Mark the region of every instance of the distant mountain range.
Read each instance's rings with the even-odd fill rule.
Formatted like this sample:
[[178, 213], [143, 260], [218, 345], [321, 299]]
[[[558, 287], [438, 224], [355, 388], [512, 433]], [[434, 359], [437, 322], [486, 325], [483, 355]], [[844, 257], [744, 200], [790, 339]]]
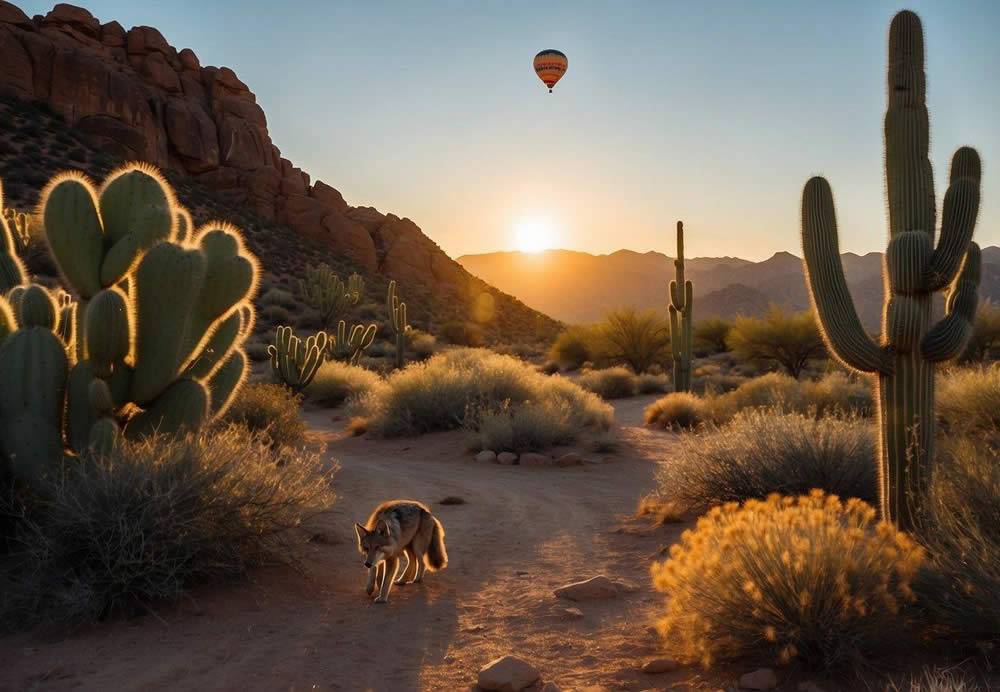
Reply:
[[[632, 305], [641, 308], [663, 309], [668, 301], [668, 284], [674, 276], [673, 258], [657, 252], [639, 253], [623, 249], [606, 256], [565, 250], [551, 250], [536, 254], [501, 252], [462, 256], [457, 259], [469, 272], [515, 296], [528, 305], [568, 324], [598, 321], [609, 309]], [[802, 310], [810, 307], [801, 258], [787, 252], [780, 252], [763, 261], [755, 262], [733, 257], [685, 259], [686, 276], [694, 282], [694, 316], [696, 322], [713, 317], [761, 314], [772, 302], [789, 310]], [[880, 323], [883, 286], [881, 253], [870, 253], [862, 256], [846, 252], [842, 257], [846, 277], [861, 319], [870, 330], [877, 331]], [[980, 296], [1000, 301], [1000, 247], [988, 247], [983, 250], [984, 267]]]

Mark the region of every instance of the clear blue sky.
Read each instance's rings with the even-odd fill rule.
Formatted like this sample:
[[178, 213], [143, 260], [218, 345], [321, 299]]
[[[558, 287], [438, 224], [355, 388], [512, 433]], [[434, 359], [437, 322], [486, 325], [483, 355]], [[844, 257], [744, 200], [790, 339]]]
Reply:
[[[685, 220], [688, 255], [737, 255], [760, 260], [781, 249], [799, 253], [798, 221], [800, 188], [809, 176], [820, 172], [831, 180], [838, 205], [842, 249], [863, 252], [885, 248], [881, 126], [885, 103], [886, 34], [892, 14], [904, 5], [923, 17], [927, 46], [932, 158], [941, 199], [950, 155], [961, 144], [974, 144], [984, 159], [984, 200], [977, 237], [982, 244], [1000, 244], [1000, 2], [993, 0], [917, 0], [901, 6], [883, 1], [813, 1], [495, 2], [267, 2], [94, 0], [86, 6], [102, 21], [156, 26], [176, 48], [192, 47], [203, 63], [230, 66], [249, 85], [266, 111], [272, 137], [287, 158], [342, 191], [348, 201], [411, 217], [451, 255], [516, 247], [519, 223], [532, 222], [558, 246], [595, 252], [627, 248], [673, 252], [673, 223]], [[530, 69], [534, 53], [550, 46], [568, 54], [569, 70], [551, 96]], [[18, 2], [30, 14], [48, 12], [50, 3]]]

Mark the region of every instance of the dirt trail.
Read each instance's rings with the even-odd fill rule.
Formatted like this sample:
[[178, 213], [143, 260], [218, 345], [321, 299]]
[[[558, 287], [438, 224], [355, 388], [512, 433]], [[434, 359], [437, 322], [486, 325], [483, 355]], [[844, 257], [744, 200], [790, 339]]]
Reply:
[[[640, 690], [690, 678], [691, 672], [652, 677], [639, 673], [636, 666], [657, 651], [649, 629], [659, 597], [649, 586], [650, 559], [673, 540], [679, 528], [653, 530], [633, 517], [638, 500], [655, 486], [656, 465], [668, 452], [674, 436], [642, 428], [641, 413], [651, 396], [622, 401], [616, 412], [623, 443], [615, 454], [586, 454], [605, 463], [562, 469], [536, 469], [475, 463], [466, 453], [461, 433], [436, 434], [408, 440], [378, 441], [346, 437], [327, 411], [307, 413], [314, 437], [327, 443], [328, 454], [342, 463], [335, 484], [340, 497], [330, 514], [313, 523], [321, 538], [307, 548], [305, 575], [282, 569], [255, 571], [252, 583], [199, 590], [191, 601], [153, 616], [124, 623], [98, 625], [52, 642], [33, 634], [0, 639], [0, 689], [195, 690], [469, 690], [481, 665], [507, 652], [524, 657], [567, 690], [598, 685], [611, 689]], [[427, 502], [446, 528], [450, 566], [419, 584], [394, 588], [387, 605], [372, 604], [362, 592], [365, 573], [354, 544], [353, 521], [363, 521], [378, 502], [397, 496]], [[553, 597], [554, 587], [599, 574], [633, 584], [638, 590], [612, 601], [576, 604]], [[461, 496], [465, 505], [439, 505], [445, 496]], [[573, 619], [563, 611], [577, 605], [585, 616]]]

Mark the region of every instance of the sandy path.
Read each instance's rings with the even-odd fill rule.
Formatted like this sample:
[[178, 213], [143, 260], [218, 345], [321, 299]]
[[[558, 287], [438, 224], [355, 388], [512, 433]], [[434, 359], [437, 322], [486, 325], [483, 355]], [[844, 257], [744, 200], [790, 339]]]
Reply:
[[[324, 539], [308, 546], [305, 575], [285, 569], [258, 570], [251, 583], [198, 590], [193, 600], [152, 617], [96, 626], [52, 642], [32, 633], [0, 640], [1, 689], [196, 690], [468, 690], [483, 663], [508, 652], [525, 657], [566, 690], [601, 684], [609, 689], [640, 690], [690, 678], [690, 672], [652, 678], [635, 670], [643, 658], [656, 654], [655, 641], [648, 631], [659, 598], [648, 585], [650, 560], [680, 529], [652, 529], [633, 518], [638, 499], [653, 488], [656, 465], [665, 455], [674, 437], [641, 427], [641, 410], [653, 397], [639, 397], [618, 404], [616, 412], [624, 444], [612, 455], [587, 454], [606, 463], [566, 469], [535, 469], [479, 464], [470, 459], [460, 433], [431, 435], [412, 440], [378, 441], [345, 437], [338, 422], [329, 423], [329, 412], [307, 413], [314, 434], [342, 464], [335, 483], [340, 498], [330, 514], [313, 523]], [[445, 525], [451, 565], [441, 573], [428, 575], [423, 584], [395, 588], [387, 605], [374, 605], [363, 596], [364, 570], [354, 544], [353, 521], [363, 519], [378, 502], [395, 496], [424, 500]], [[552, 597], [552, 588], [601, 573], [635, 585], [638, 590], [611, 602], [575, 604]], [[442, 506], [437, 502], [449, 494], [464, 498], [464, 505]], [[574, 620], [563, 611], [577, 605], [585, 616]]]

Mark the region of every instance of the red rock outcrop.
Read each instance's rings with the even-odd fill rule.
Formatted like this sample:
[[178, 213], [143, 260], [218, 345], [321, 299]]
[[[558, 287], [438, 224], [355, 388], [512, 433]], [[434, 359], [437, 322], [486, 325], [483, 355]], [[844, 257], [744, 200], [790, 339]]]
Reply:
[[311, 177], [282, 156], [269, 135], [265, 113], [246, 84], [228, 67], [203, 66], [190, 47], [177, 51], [156, 28], [141, 26], [126, 30], [117, 22], [102, 23], [84, 8], [58, 3], [47, 15], [30, 18], [13, 4], [0, 0], [0, 90], [47, 102], [69, 122], [126, 157], [187, 173], [252, 208], [261, 218], [280, 221], [305, 236], [329, 243], [333, 251], [352, 259], [369, 271], [376, 271], [406, 283], [440, 286], [443, 282], [462, 293], [473, 278], [419, 230], [412, 221], [369, 208], [351, 208], [336, 189]]

